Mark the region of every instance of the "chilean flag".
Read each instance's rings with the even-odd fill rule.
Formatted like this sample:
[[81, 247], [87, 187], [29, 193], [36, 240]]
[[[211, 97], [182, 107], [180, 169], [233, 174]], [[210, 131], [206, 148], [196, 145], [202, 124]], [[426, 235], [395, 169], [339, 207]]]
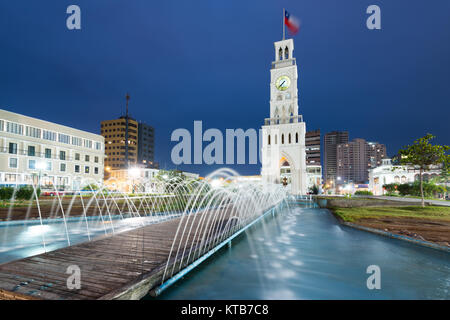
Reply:
[[286, 11], [285, 12], [284, 23], [288, 28], [291, 34], [294, 35], [300, 30], [300, 21], [296, 18], [292, 16]]

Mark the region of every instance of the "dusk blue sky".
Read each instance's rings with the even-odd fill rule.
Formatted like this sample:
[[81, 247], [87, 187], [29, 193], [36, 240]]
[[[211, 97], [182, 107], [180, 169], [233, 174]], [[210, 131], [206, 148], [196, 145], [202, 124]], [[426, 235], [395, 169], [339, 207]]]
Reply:
[[[291, 1], [257, 0], [253, 1], [221, 0], [176, 1], [122, 0], [24, 1], [17, 0], [0, 2], [0, 108], [93, 132], [99, 133], [101, 120], [114, 118], [123, 114], [126, 91], [131, 92], [130, 108], [132, 117], [156, 127], [156, 159], [163, 168], [175, 168], [170, 159], [170, 152], [175, 143], [170, 142], [170, 135], [175, 128], [193, 129], [193, 120], [202, 120], [204, 129], [259, 128], [269, 113], [270, 64], [274, 57], [273, 42], [281, 39], [283, 7], [303, 21], [301, 31], [294, 38], [299, 75], [299, 112], [303, 115], [308, 130], [320, 128], [323, 133], [335, 130], [348, 130], [351, 138], [361, 138], [386, 144], [390, 155], [394, 154], [400, 147], [429, 132], [435, 134], [437, 143], [450, 145], [450, 0], [418, 1], [313, 0]], [[82, 30], [71, 31], [66, 28], [66, 7], [72, 4], [80, 5], [82, 13]], [[372, 4], [380, 5], [382, 17], [382, 30], [366, 29], [366, 8]], [[234, 165], [234, 169], [243, 174], [259, 174], [260, 165]], [[218, 166], [181, 166], [180, 168], [206, 174]]]

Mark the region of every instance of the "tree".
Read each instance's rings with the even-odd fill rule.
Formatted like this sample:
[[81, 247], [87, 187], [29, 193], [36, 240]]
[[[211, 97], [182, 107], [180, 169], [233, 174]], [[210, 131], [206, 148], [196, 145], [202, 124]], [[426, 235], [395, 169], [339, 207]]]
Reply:
[[316, 195], [320, 194], [319, 193], [319, 189], [317, 185], [313, 185], [309, 190], [311, 194]]
[[450, 161], [450, 155], [446, 154], [450, 150], [450, 146], [444, 145], [431, 145], [430, 140], [436, 137], [428, 133], [423, 137], [415, 140], [413, 144], [405, 147], [399, 151], [399, 156], [398, 160], [401, 165], [405, 165], [412, 166], [419, 169], [420, 192], [422, 201], [422, 207], [424, 207], [423, 177], [422, 175], [424, 171], [431, 169], [432, 166], [441, 166], [441, 170], [444, 172], [447, 165]]

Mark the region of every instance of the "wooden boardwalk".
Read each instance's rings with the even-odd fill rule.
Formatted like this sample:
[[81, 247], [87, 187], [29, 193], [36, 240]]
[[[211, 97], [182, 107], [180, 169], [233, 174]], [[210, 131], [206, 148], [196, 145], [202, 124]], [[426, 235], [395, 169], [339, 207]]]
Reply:
[[[79, 299], [139, 299], [146, 295], [148, 290], [160, 284], [170, 251], [180, 218], [116, 234], [112, 236], [104, 236], [96, 240], [79, 244], [0, 265], [0, 299], [50, 299], [54, 300]], [[70, 275], [65, 272], [70, 265], [77, 265], [81, 271], [81, 288], [69, 290], [67, 286], [67, 280]], [[182, 248], [192, 249], [194, 253], [201, 240], [199, 236], [194, 234], [199, 217], [210, 212], [197, 214], [196, 223], [187, 241], [183, 241]], [[175, 257], [175, 251], [171, 257], [171, 266], [175, 263], [181, 263]], [[222, 235], [218, 226], [212, 239]], [[221, 225], [228, 220], [226, 213], [221, 221]], [[186, 230], [190, 229], [191, 219], [187, 226]]]

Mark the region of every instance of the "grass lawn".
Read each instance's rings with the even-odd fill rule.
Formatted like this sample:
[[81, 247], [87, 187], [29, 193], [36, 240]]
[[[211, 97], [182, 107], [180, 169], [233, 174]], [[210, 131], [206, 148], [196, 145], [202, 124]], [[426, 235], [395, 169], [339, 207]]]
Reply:
[[406, 207], [367, 207], [345, 208], [333, 208], [333, 212], [342, 219], [347, 222], [355, 222], [361, 219], [367, 218], [376, 219], [380, 219], [388, 217], [394, 217], [399, 218], [406, 217], [420, 219], [426, 219], [446, 221], [450, 221], [450, 207], [430, 206], [423, 208], [420, 206], [410, 206]]

